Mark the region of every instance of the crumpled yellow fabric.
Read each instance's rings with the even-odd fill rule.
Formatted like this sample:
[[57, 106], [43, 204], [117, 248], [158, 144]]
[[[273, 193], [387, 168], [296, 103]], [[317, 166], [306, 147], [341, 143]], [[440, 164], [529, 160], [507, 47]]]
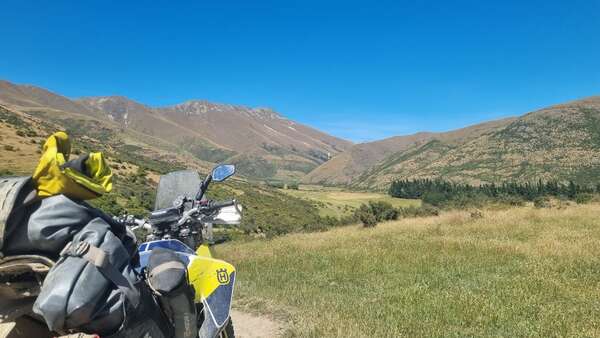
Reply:
[[110, 168], [104, 158], [102, 153], [90, 153], [84, 163], [85, 169], [85, 173], [68, 166], [71, 149], [71, 143], [68, 135], [64, 132], [56, 132], [47, 139], [43, 147], [43, 152], [39, 163], [34, 172], [32, 178], [36, 185], [38, 192], [38, 196], [42, 198], [62, 194], [75, 199], [86, 200], [96, 198], [112, 190], [112, 173]]

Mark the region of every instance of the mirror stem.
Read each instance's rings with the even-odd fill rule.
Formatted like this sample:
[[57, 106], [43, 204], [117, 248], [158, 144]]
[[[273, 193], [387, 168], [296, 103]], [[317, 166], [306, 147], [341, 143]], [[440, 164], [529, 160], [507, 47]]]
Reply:
[[209, 174], [202, 183], [198, 192], [196, 196], [196, 201], [200, 201], [212, 180], [212, 176]]

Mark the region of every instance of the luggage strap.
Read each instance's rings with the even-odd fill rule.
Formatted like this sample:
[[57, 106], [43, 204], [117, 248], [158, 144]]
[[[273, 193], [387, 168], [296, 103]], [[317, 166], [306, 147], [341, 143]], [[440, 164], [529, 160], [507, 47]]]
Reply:
[[135, 308], [139, 303], [139, 293], [132, 283], [126, 278], [111, 264], [105, 251], [85, 241], [79, 241], [76, 245], [70, 242], [64, 247], [60, 254], [61, 258], [66, 256], [83, 258], [98, 268], [98, 269], [102, 274], [122, 291]]

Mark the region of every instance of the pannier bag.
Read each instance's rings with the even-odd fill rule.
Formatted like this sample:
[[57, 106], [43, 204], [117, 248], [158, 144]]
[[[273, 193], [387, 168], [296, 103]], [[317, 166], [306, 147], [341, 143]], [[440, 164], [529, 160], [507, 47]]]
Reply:
[[4, 243], [14, 229], [11, 224], [20, 224], [25, 216], [25, 205], [26, 200], [31, 199], [30, 193], [33, 193], [32, 197], [35, 198], [35, 191], [31, 185], [31, 179], [28, 177], [2, 177], [0, 180], [0, 252], [4, 252]]
[[173, 327], [165, 324], [169, 322], [163, 311], [158, 310], [160, 306], [154, 296], [152, 291], [144, 280], [140, 280], [135, 285], [140, 292], [140, 304], [135, 311], [127, 314], [126, 321], [123, 325], [122, 329], [112, 335], [103, 335], [102, 338], [174, 338]]
[[186, 266], [176, 253], [171, 250], [163, 248], [154, 248], [149, 256], [146, 271], [148, 284], [158, 297], [160, 303], [162, 308], [173, 324], [175, 329], [174, 337], [179, 338], [194, 338], [198, 336], [196, 316], [196, 310], [194, 302], [194, 291], [188, 279]]
[[138, 279], [130, 263], [130, 256], [122, 241], [111, 231], [110, 225], [101, 218], [94, 218], [82, 228], [64, 248], [60, 254], [60, 258], [48, 274], [33, 308], [34, 312], [42, 316], [50, 329], [59, 332], [64, 332], [72, 330], [104, 335], [113, 334], [121, 328], [126, 319], [126, 314], [137, 307], [140, 301], [139, 290], [133, 285]]

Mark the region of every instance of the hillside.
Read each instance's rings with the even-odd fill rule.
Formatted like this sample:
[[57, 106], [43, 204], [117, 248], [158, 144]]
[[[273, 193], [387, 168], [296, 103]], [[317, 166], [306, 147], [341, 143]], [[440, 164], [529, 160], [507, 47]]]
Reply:
[[304, 183], [321, 184], [340, 184], [344, 185], [357, 184], [359, 177], [369, 170], [375, 167], [382, 161], [411, 149], [419, 148], [435, 140], [451, 144], [459, 144], [477, 137], [486, 132], [510, 123], [513, 119], [506, 119], [481, 124], [445, 133], [439, 133], [423, 132], [407, 136], [397, 136], [378, 141], [354, 145], [347, 151], [335, 157], [308, 174], [304, 179]]
[[[583, 184], [596, 182], [600, 169], [600, 97], [591, 97], [539, 110], [517, 118], [496, 121], [442, 134], [426, 134], [419, 140], [405, 143], [392, 150], [388, 148], [383, 151], [379, 142], [356, 145], [349, 150], [316, 169], [305, 178], [305, 182], [327, 184], [341, 183], [361, 188], [385, 189], [391, 180], [398, 178], [430, 178], [441, 177], [445, 179], [476, 184], [485, 182], [555, 180], [574, 180]], [[356, 156], [358, 149], [379, 149], [372, 154], [379, 154], [367, 165]]]
[[264, 108], [253, 108], [200, 101], [190, 101], [170, 107], [150, 107], [121, 96], [90, 97], [73, 100], [38, 87], [27, 85], [18, 85], [5, 81], [0, 81], [0, 104], [15, 111], [25, 112], [77, 132], [92, 128], [103, 129], [107, 136], [118, 140], [119, 147], [129, 145], [142, 149], [142, 153], [151, 150], [158, 153], [169, 154], [185, 163], [191, 162], [200, 167], [207, 167], [217, 162], [227, 161], [238, 164], [240, 173], [250, 178], [297, 180], [319, 165], [350, 147], [351, 143], [287, 119], [272, 110]]
[[[182, 168], [198, 169], [202, 173], [209, 171], [185, 161], [184, 157], [173, 157], [158, 151], [154, 153], [152, 149], [120, 144], [119, 139], [108, 130], [102, 130], [78, 134], [75, 130], [69, 133], [73, 136], [73, 152], [75, 156], [91, 150], [104, 152], [114, 174], [114, 187], [112, 192], [90, 202], [94, 205], [113, 215], [127, 213], [143, 216], [153, 207], [155, 189], [158, 182], [158, 174]], [[236, 231], [263, 236], [273, 236], [279, 234], [318, 228], [323, 222], [318, 209], [311, 201], [293, 196], [263, 184], [247, 181], [237, 176], [224, 183], [213, 183], [208, 192], [209, 197], [219, 200], [235, 198], [244, 206], [244, 217], [241, 224]], [[41, 155], [41, 148], [48, 134], [56, 130], [63, 129], [62, 126], [29, 114], [0, 106], [0, 175], [31, 175]]]

